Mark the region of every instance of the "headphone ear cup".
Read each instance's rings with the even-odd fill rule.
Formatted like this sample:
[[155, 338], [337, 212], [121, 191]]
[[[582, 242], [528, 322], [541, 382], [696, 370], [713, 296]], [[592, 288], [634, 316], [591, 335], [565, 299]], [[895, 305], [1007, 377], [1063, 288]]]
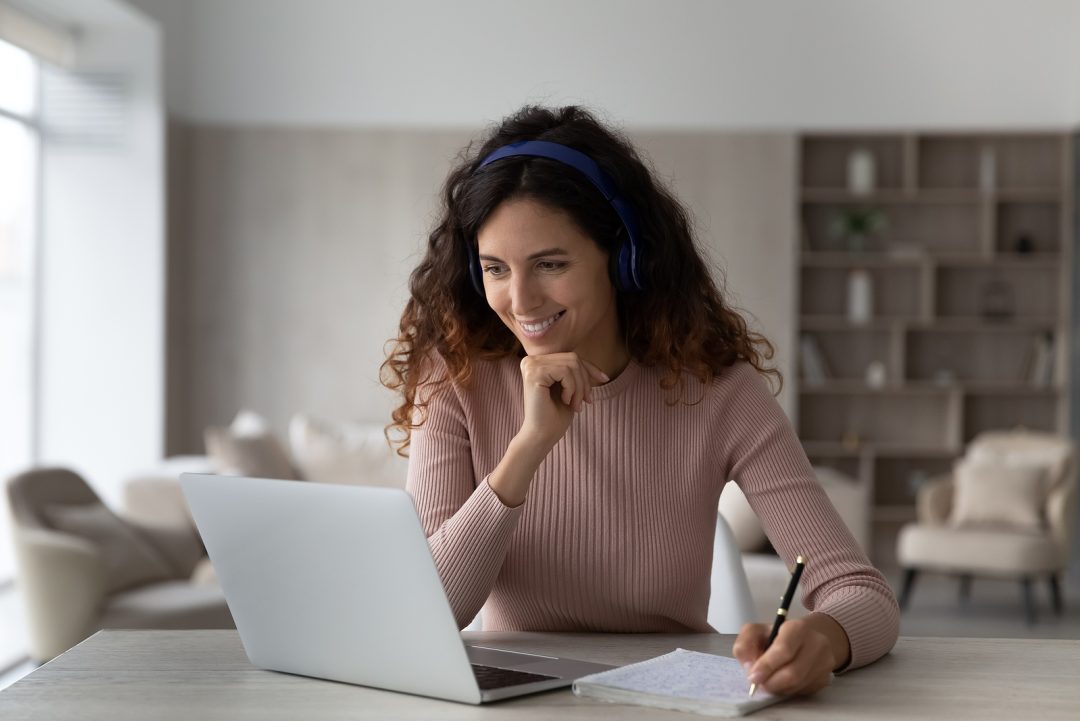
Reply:
[[482, 297], [486, 298], [483, 282], [483, 270], [476, 253], [470, 244], [468, 248], [468, 271], [471, 282], [477, 293]]

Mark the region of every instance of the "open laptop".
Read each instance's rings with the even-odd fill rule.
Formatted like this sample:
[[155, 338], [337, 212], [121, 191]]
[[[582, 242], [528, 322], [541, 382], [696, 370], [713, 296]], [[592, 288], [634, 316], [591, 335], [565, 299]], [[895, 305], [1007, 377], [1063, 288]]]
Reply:
[[606, 665], [465, 644], [460, 635], [410, 496], [404, 490], [182, 473], [180, 483], [221, 584], [249, 660], [261, 668], [461, 702], [477, 704], [571, 685], [576, 678], [612, 668]]

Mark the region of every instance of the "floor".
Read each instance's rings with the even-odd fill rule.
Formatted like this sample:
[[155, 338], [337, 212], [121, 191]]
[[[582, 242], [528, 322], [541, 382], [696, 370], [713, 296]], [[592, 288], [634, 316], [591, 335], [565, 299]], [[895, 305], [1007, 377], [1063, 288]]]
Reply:
[[[973, 581], [970, 598], [966, 604], [961, 603], [959, 596], [959, 582], [956, 578], [923, 574], [917, 579], [908, 609], [901, 616], [901, 635], [912, 636], [998, 637], [1080, 639], [1080, 578], [1067, 578], [1063, 586], [1064, 610], [1061, 616], [1056, 616], [1051, 609], [1049, 586], [1045, 582], [1035, 585], [1037, 621], [1031, 627], [1025, 623], [1020, 585], [1016, 582], [979, 579]], [[894, 589], [900, 588], [900, 573], [888, 574]]]

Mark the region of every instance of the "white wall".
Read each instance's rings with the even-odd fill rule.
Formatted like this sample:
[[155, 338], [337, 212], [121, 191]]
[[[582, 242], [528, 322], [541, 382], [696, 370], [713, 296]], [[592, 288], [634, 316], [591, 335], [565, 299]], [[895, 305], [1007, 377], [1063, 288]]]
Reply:
[[[163, 113], [159, 72], [160, 39], [155, 24], [114, 0], [67, 0], [63, 10], [83, 28], [77, 70], [121, 73], [129, 91], [118, 117], [125, 131], [118, 145], [99, 147], [82, 141], [60, 142], [53, 137], [46, 143], [43, 160], [43, 206], [41, 274], [40, 463], [68, 465], [85, 474], [107, 501], [118, 502], [123, 477], [160, 459], [164, 437], [164, 348]], [[44, 121], [48, 129], [61, 109], [46, 105]]]
[[1080, 4], [1074, 0], [617, 0], [550, 0], [543, 4], [481, 0], [130, 0], [164, 22], [169, 108], [179, 116], [205, 123], [473, 127], [497, 118], [526, 100], [580, 101], [603, 108], [619, 121], [637, 128], [756, 129], [834, 127], [1067, 126], [1080, 121], [1080, 58], [1074, 41], [1080, 30]]

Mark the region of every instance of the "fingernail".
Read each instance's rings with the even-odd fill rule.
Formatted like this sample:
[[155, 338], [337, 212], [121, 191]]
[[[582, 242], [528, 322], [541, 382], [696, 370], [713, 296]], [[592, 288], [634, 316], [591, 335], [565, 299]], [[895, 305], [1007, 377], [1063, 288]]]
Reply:
[[745, 673], [749, 674], [750, 668], [752, 667], [752, 663], [748, 661], [742, 663], [742, 667]]
[[610, 377], [605, 373], [601, 372], [601, 374], [600, 374], [602, 378], [605, 382], [610, 382]]
[[764, 674], [759, 671], [755, 671], [749, 674], [748, 679], [751, 683], [759, 683], [764, 680]]

